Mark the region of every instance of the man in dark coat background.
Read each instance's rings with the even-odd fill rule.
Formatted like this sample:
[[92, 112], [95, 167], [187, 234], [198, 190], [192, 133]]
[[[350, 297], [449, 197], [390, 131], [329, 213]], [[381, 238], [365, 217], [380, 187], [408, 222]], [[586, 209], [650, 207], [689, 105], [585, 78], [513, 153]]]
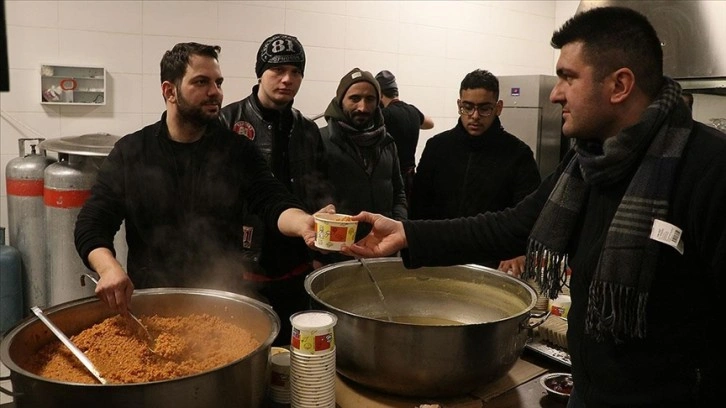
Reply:
[[421, 130], [433, 129], [434, 121], [428, 116], [422, 113], [418, 108], [399, 99], [399, 91], [395, 76], [389, 70], [382, 70], [375, 77], [380, 86], [382, 111], [387, 132], [393, 137], [396, 143], [402, 177], [404, 182], [407, 200], [410, 207], [411, 193], [415, 172], [416, 162], [415, 155]]
[[[490, 71], [477, 69], [465, 76], [461, 83], [457, 105], [460, 116], [456, 126], [429, 139], [424, 149], [414, 181], [410, 212], [410, 219], [445, 219], [471, 216], [489, 211], [496, 211], [512, 207], [537, 188], [541, 180], [537, 165], [532, 150], [522, 141], [505, 130], [499, 119], [504, 105], [499, 98], [499, 81]], [[480, 259], [481, 264], [519, 275], [524, 265], [524, 256], [502, 262], [498, 259]]]
[[[380, 90], [378, 83], [370, 72], [355, 68], [342, 77], [335, 95], [325, 111], [325, 118], [329, 124], [320, 130], [326, 149], [329, 178], [334, 188], [334, 203], [338, 213], [356, 214], [362, 210], [380, 212], [398, 220], [406, 219], [408, 215], [407, 205], [395, 141], [386, 131], [381, 110], [379, 106]], [[328, 254], [322, 262], [327, 263], [351, 259], [339, 254]], [[362, 237], [370, 230], [364, 225], [358, 225], [357, 237]]]

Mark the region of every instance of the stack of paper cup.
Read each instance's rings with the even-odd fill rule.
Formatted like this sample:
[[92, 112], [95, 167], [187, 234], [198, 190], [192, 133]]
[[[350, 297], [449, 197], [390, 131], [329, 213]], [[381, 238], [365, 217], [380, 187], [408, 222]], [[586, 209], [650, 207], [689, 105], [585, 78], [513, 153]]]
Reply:
[[335, 347], [333, 329], [338, 319], [334, 314], [324, 311], [302, 311], [294, 314], [290, 317], [292, 328], [290, 363], [290, 399], [292, 408], [325, 407], [335, 408], [335, 386], [336, 382]]
[[289, 379], [290, 373], [290, 350], [279, 347], [272, 347], [271, 352], [271, 371], [269, 393], [270, 399], [275, 403], [285, 405], [290, 404], [290, 383]]
[[531, 279], [526, 281], [535, 291], [538, 296], [535, 305], [533, 309], [539, 312], [544, 312], [548, 310], [549, 302], [549, 298], [544, 294], [540, 293], [540, 286], [535, 279]]

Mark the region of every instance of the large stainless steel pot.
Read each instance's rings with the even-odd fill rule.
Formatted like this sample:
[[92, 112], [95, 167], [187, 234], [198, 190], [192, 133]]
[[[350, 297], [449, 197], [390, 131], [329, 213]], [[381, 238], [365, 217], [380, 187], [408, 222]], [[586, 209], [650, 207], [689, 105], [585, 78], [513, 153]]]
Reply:
[[529, 317], [537, 299], [537, 293], [523, 281], [492, 269], [474, 265], [406, 269], [399, 258], [379, 258], [366, 261], [379, 285], [392, 321], [387, 320], [385, 309], [372, 282], [359, 262], [351, 261], [328, 265], [310, 274], [305, 281], [305, 288], [313, 300], [314, 307], [332, 312], [339, 317], [334, 331], [338, 372], [353, 381], [380, 391], [406, 396], [435, 397], [462, 395], [505, 375], [520, 356], [529, 334]]
[[[19, 408], [65, 408], [98, 406], [120, 408], [149, 407], [201, 408], [216, 407], [261, 407], [264, 401], [269, 371], [269, 353], [271, 345], [280, 330], [280, 319], [268, 305], [250, 298], [227, 292], [203, 289], [160, 288], [134, 291], [132, 307], [135, 315], [154, 314], [173, 316], [189, 313], [205, 313], [216, 316], [249, 330], [262, 345], [247, 356], [222, 367], [195, 375], [171, 380], [145, 383], [101, 385], [61, 382], [34, 375], [22, 367], [24, 359], [55, 338], [42, 322], [35, 317], [26, 319], [9, 331], [0, 344], [0, 360], [9, 368], [15, 406]], [[45, 310], [50, 319], [69, 336], [75, 334], [112, 315], [109, 309], [94, 297], [64, 303]]]

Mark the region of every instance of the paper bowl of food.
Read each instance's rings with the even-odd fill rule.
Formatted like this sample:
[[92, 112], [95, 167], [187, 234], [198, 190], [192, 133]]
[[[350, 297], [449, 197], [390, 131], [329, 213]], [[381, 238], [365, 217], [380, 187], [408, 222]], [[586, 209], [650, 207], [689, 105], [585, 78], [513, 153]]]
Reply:
[[571, 374], [567, 373], [549, 373], [540, 377], [540, 383], [550, 396], [557, 400], [564, 401], [568, 400], [573, 388], [573, 382]]
[[339, 251], [343, 245], [351, 245], [354, 243], [358, 222], [352, 220], [350, 215], [343, 214], [317, 213], [314, 216], [316, 232], [315, 246], [321, 249], [332, 251]]

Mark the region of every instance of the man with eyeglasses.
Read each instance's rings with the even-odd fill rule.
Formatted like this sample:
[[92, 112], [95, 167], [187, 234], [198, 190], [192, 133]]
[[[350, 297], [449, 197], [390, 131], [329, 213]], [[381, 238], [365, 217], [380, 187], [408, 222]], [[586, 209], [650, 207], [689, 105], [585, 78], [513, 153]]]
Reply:
[[[512, 207], [537, 188], [541, 180], [537, 165], [532, 151], [522, 140], [504, 130], [499, 118], [504, 104], [499, 98], [499, 80], [487, 70], [478, 69], [464, 76], [460, 88], [460, 97], [457, 104], [460, 117], [456, 126], [429, 139], [422, 153], [414, 180], [410, 211], [410, 219], [445, 219], [471, 216], [489, 211], [496, 211]], [[481, 259], [481, 264], [518, 275], [524, 268], [524, 256], [509, 260]]]

